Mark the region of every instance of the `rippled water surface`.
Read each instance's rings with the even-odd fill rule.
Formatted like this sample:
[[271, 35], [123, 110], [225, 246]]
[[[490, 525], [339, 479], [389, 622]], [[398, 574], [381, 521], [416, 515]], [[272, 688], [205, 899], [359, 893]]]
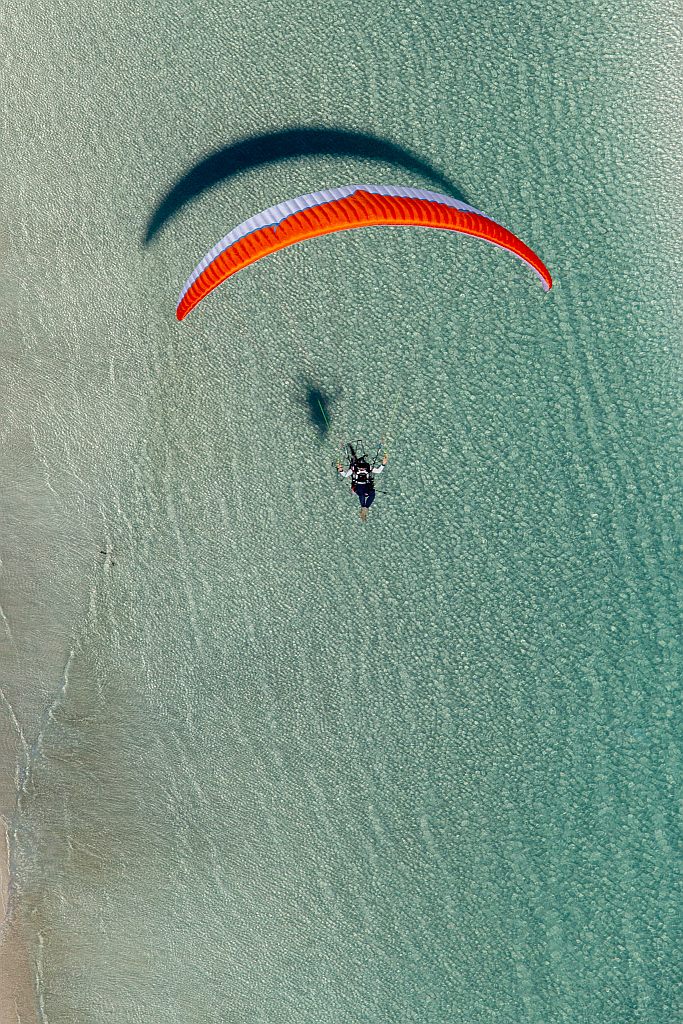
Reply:
[[[2, 542], [4, 813], [10, 828], [16, 912], [24, 925], [42, 1021], [70, 1022], [516, 1022], [668, 1021], [681, 1016], [681, 516], [680, 159], [680, 9], [673, 5], [261, 4], [233, 4], [9, 4], [5, 14], [2, 248]], [[242, 219], [291, 195], [359, 181], [450, 190], [511, 229], [540, 254], [556, 281], [549, 295], [519, 260], [473, 239], [420, 229], [372, 228], [305, 242], [240, 272], [178, 325], [173, 314], [180, 287], [203, 254]], [[374, 450], [394, 407], [397, 440], [367, 525], [330, 465], [337, 442], [362, 435]], [[240, 142], [248, 155], [233, 172], [168, 206], [151, 239], [145, 235], [173, 186], [213, 153]], [[293, 143], [277, 162], [249, 158], [256, 135], [335, 129], [317, 150]], [[321, 431], [317, 398], [323, 395], [331, 430]], [[365, 137], [344, 149], [342, 132]]]

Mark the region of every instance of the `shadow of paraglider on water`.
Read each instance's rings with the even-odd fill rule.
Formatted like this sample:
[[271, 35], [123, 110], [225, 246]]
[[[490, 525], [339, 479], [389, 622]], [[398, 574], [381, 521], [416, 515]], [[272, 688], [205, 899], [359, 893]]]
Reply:
[[179, 180], [163, 198], [150, 218], [142, 244], [147, 246], [168, 220], [186, 204], [214, 186], [240, 173], [265, 164], [308, 156], [330, 156], [353, 157], [387, 163], [420, 176], [465, 204], [470, 202], [453, 182], [426, 162], [403, 147], [366, 133], [316, 127], [300, 127], [246, 138], [223, 148], [198, 163]]

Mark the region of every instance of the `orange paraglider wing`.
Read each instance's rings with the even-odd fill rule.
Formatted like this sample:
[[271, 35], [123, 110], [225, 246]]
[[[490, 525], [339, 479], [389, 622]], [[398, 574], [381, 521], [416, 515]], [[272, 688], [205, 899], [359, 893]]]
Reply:
[[547, 269], [537, 255], [512, 233], [474, 208], [445, 195], [417, 189], [397, 187], [379, 187], [362, 185], [339, 188], [308, 194], [277, 205], [243, 222], [214, 246], [197, 267], [186, 283], [177, 306], [176, 315], [180, 321], [210, 292], [234, 273], [263, 257], [300, 241], [339, 231], [374, 225], [422, 226], [459, 232], [481, 238], [518, 256], [536, 273], [546, 291], [552, 287], [552, 279]]

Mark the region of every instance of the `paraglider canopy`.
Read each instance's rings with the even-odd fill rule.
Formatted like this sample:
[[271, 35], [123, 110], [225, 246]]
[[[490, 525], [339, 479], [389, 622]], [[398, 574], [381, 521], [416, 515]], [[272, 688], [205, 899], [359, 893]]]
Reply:
[[235, 228], [215, 245], [194, 270], [181, 292], [176, 311], [177, 319], [182, 320], [206, 295], [234, 273], [263, 257], [300, 241], [339, 231], [374, 225], [424, 226], [429, 228], [453, 231], [481, 238], [516, 255], [534, 271], [546, 291], [552, 287], [552, 279], [547, 269], [537, 255], [512, 233], [474, 208], [454, 198], [421, 189], [357, 185], [311, 193], [274, 206], [250, 218]]

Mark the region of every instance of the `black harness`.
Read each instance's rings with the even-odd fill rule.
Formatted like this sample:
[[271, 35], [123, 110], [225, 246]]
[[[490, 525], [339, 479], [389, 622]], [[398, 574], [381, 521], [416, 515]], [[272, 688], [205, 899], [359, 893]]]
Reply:
[[373, 476], [370, 464], [365, 460], [352, 464], [352, 490], [356, 490], [357, 486], [365, 487], [369, 491], [374, 491], [374, 485]]

